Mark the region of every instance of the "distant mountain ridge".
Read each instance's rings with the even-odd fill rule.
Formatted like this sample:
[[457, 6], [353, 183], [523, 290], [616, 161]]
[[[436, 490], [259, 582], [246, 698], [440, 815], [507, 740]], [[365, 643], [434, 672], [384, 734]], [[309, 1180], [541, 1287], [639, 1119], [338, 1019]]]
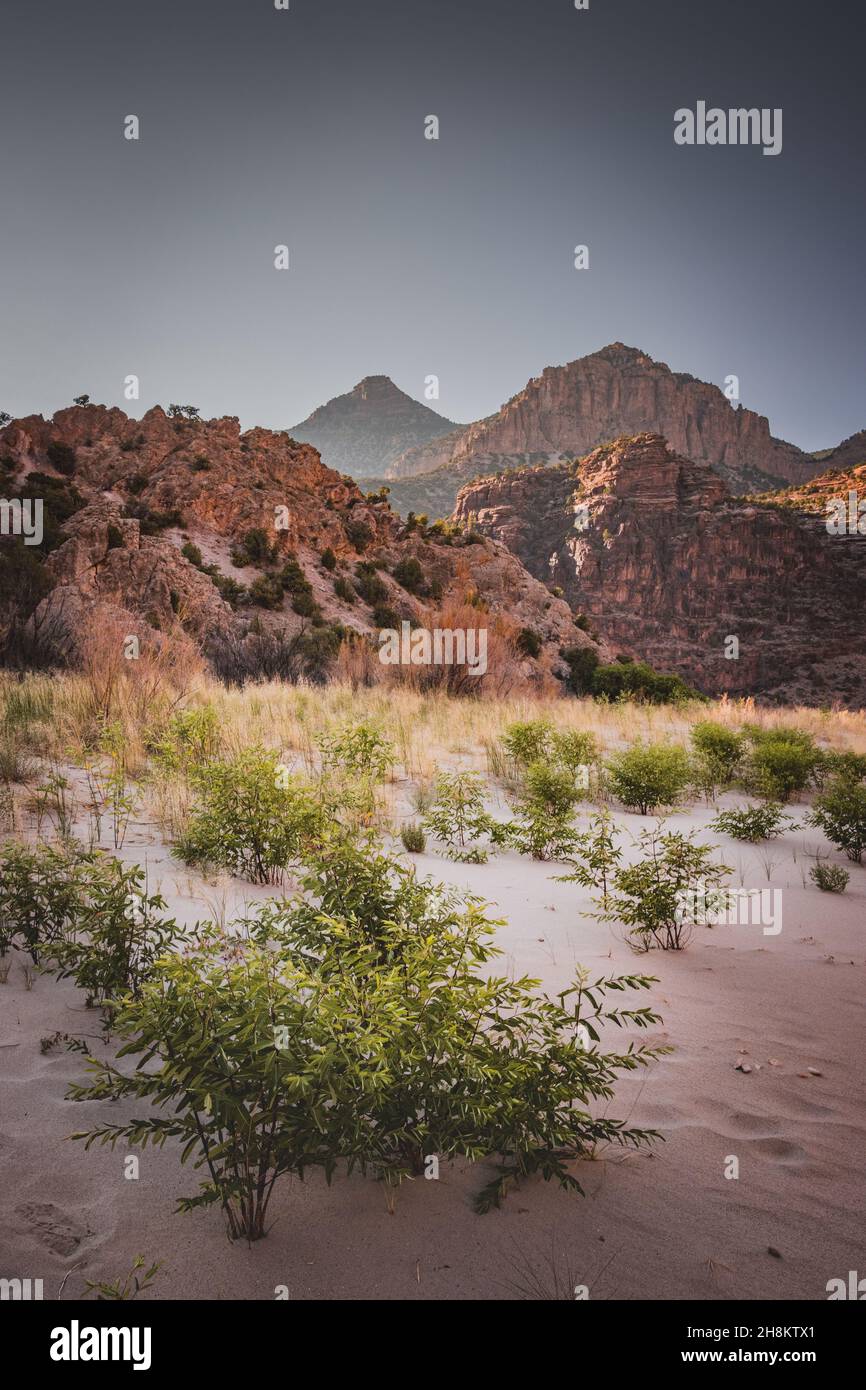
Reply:
[[[703, 691], [755, 694], [786, 703], [863, 703], [866, 698], [866, 634], [861, 623], [840, 621], [838, 616], [866, 612], [866, 535], [830, 536], [825, 525], [826, 501], [866, 484], [866, 468], [828, 474], [815, 483], [755, 497], [734, 496], [714, 469], [681, 456], [658, 434], [646, 433], [601, 446], [579, 461], [488, 477], [462, 489], [455, 510], [456, 519], [507, 546], [539, 581], [557, 585], [571, 605], [617, 650], [678, 674]], [[732, 633], [740, 642], [736, 660], [726, 657], [726, 641]]]
[[410, 449], [424, 446], [429, 440], [459, 428], [455, 423], [407, 395], [387, 375], [373, 375], [364, 378], [350, 391], [332, 399], [312, 412], [307, 419], [292, 427], [289, 432], [296, 440], [315, 446], [329, 467], [350, 473], [354, 477], [383, 474]]
[[771, 436], [767, 419], [750, 410], [734, 407], [719, 387], [684, 373], [677, 373], [640, 350], [617, 342], [563, 366], [548, 367], [495, 413], [466, 427], [458, 436], [408, 451], [387, 470], [388, 477], [401, 478], [450, 465], [465, 478], [467, 470], [489, 458], [538, 454], [581, 456], [614, 438], [647, 432], [661, 434], [679, 454], [714, 468], [734, 491], [803, 482], [820, 469], [813, 458], [796, 446]]

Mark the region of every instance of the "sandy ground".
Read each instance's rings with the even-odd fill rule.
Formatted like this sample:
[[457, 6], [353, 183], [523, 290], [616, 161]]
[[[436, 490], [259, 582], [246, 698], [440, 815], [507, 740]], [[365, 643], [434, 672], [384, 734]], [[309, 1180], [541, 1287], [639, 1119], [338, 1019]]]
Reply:
[[[39, 976], [27, 991], [22, 956], [14, 960], [0, 1001], [0, 1277], [42, 1278], [46, 1298], [79, 1299], [86, 1279], [112, 1280], [125, 1274], [138, 1253], [163, 1265], [149, 1298], [272, 1299], [279, 1285], [294, 1299], [510, 1299], [528, 1282], [588, 1285], [592, 1299], [824, 1299], [828, 1280], [865, 1268], [866, 1087], [863, 1076], [866, 945], [866, 866], [847, 865], [852, 879], [844, 896], [822, 894], [808, 882], [808, 850], [827, 847], [816, 831], [794, 831], [765, 847], [748, 847], [708, 832], [734, 870], [731, 883], [782, 889], [782, 933], [764, 936], [759, 926], [698, 928], [686, 952], [634, 956], [617, 928], [592, 921], [588, 893], [552, 879], [559, 868], [504, 854], [481, 866], [454, 865], [434, 852], [417, 857], [419, 870], [480, 893], [508, 923], [497, 937], [509, 967], [538, 976], [549, 991], [564, 986], [578, 961], [597, 974], [627, 970], [655, 974], [660, 982], [644, 997], [665, 1019], [650, 1036], [675, 1048], [649, 1070], [623, 1080], [608, 1113], [665, 1133], [654, 1154], [626, 1155], [614, 1149], [574, 1168], [587, 1194], [583, 1199], [535, 1179], [510, 1194], [501, 1211], [478, 1217], [468, 1199], [490, 1174], [486, 1166], [442, 1165], [439, 1180], [404, 1184], [394, 1215], [387, 1214], [382, 1186], [366, 1179], [283, 1181], [271, 1205], [272, 1232], [256, 1246], [229, 1245], [216, 1209], [181, 1216], [173, 1211], [176, 1196], [194, 1191], [197, 1177], [172, 1148], [141, 1153], [138, 1181], [124, 1178], [124, 1154], [64, 1142], [70, 1131], [125, 1112], [119, 1104], [74, 1105], [63, 1099], [68, 1083], [82, 1078], [81, 1057], [58, 1048], [42, 1055], [39, 1041], [58, 1030], [98, 1038], [98, 1021], [72, 983]], [[223, 878], [212, 885], [173, 862], [151, 826], [135, 824], [120, 857], [148, 864], [150, 885], [167, 895], [173, 915], [190, 921], [268, 894]], [[703, 827], [715, 812], [700, 808], [669, 818], [672, 828]], [[618, 814], [617, 824], [635, 833], [648, 823], [643, 817]], [[725, 1179], [732, 1155], [739, 1159], [739, 1179]]]

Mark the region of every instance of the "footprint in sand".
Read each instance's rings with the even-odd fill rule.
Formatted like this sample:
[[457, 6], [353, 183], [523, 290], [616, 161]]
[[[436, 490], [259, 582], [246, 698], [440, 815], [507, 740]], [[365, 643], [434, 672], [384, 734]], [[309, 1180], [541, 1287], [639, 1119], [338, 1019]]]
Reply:
[[749, 1112], [731, 1112], [726, 1119], [726, 1124], [734, 1137], [768, 1139], [776, 1135], [779, 1129], [779, 1119], [774, 1116], [753, 1114]]
[[800, 1145], [779, 1137], [772, 1138], [759, 1139], [752, 1144], [752, 1149], [761, 1155], [782, 1165], [791, 1167], [800, 1166], [807, 1162], [808, 1155]]
[[76, 1252], [83, 1241], [94, 1233], [80, 1225], [54, 1205], [50, 1203], [24, 1203], [15, 1208], [16, 1214], [22, 1217], [38, 1240], [51, 1251], [61, 1256], [67, 1257]]

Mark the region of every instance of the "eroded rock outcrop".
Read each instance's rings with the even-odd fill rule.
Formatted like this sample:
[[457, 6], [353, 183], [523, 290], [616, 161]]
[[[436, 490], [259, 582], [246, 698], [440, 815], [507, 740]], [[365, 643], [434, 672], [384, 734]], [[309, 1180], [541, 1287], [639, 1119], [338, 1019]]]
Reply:
[[[866, 698], [866, 584], [862, 562], [866, 552], [866, 539], [830, 537], [822, 520], [772, 499], [757, 501], [732, 495], [714, 469], [683, 457], [658, 434], [645, 433], [595, 450], [579, 462], [485, 479], [461, 490], [454, 515], [507, 545], [538, 579], [560, 585], [570, 603], [620, 651], [677, 673], [707, 693], [761, 694], [791, 701], [863, 703]], [[726, 657], [730, 637], [738, 638], [738, 658]]]
[[[492, 539], [460, 535], [453, 527], [425, 533], [406, 526], [382, 498], [364, 496], [352, 479], [324, 466], [317, 450], [284, 433], [255, 428], [242, 433], [237, 419], [171, 418], [157, 406], [136, 421], [119, 410], [87, 405], [14, 421], [0, 432], [1, 487], [10, 496], [45, 497], [50, 533], [38, 550], [37, 583], [29, 585], [27, 618], [74, 659], [76, 645], [108, 623], [157, 642], [180, 630], [211, 659], [228, 649], [240, 671], [247, 649], [270, 639], [272, 649], [302, 634], [320, 673], [346, 630], [371, 637], [394, 620], [429, 625], [438, 611], [470, 604], [496, 625], [501, 647], [529, 628], [541, 642], [537, 657], [512, 646], [515, 678], [542, 685], [568, 673], [559, 651], [590, 641], [575, 625], [568, 605], [528, 574], [518, 558]], [[9, 536], [1, 558], [0, 635], [22, 616], [14, 611], [16, 561], [34, 571], [34, 552]]]

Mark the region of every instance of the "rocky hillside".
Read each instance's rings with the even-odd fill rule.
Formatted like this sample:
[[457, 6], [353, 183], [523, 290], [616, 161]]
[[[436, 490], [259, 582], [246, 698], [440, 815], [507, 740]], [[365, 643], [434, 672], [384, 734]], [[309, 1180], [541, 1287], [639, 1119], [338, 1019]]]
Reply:
[[823, 471], [849, 470], [866, 462], [866, 430], [861, 430], [833, 448], [814, 453], [812, 457]]
[[313, 444], [319, 451], [328, 466], [348, 472], [356, 479], [384, 475], [405, 452], [455, 428], [454, 423], [404, 393], [386, 375], [366, 377], [349, 392], [333, 399], [313, 412], [308, 418], [291, 429], [290, 434], [299, 441]]
[[[455, 517], [508, 546], [537, 578], [560, 586], [569, 602], [621, 652], [679, 674], [705, 692], [760, 693], [777, 700], [863, 704], [866, 699], [866, 631], [859, 617], [866, 609], [866, 538], [829, 537], [822, 520], [773, 499], [756, 500], [734, 496], [709, 464], [689, 460], [654, 433], [644, 433], [597, 449], [578, 462], [490, 478], [466, 487], [459, 493]], [[739, 658], [726, 658], [726, 638], [739, 639]]]
[[[819, 516], [823, 525], [832, 514], [839, 501], [848, 505], [850, 492], [854, 492], [860, 500], [866, 502], [866, 450], [860, 454], [861, 461], [854, 465], [831, 468], [802, 485], [755, 494], [753, 500], [769, 505], [773, 505]], [[863, 525], [866, 532], [866, 517]]]
[[80, 660], [87, 645], [129, 634], [158, 649], [176, 638], [200, 648], [218, 672], [234, 680], [257, 674], [324, 677], [346, 650], [371, 652], [375, 676], [376, 633], [405, 619], [428, 626], [486, 625], [498, 641], [502, 679], [550, 687], [569, 670], [559, 651], [587, 645], [589, 639], [575, 627], [570, 610], [497, 542], [460, 534], [456, 527], [410, 528], [379, 498], [366, 498], [351, 479], [324, 465], [315, 447], [258, 427], [242, 433], [235, 417], [204, 421], [154, 407], [139, 421], [116, 409], [86, 405], [17, 420], [0, 430], [0, 494], [6, 499], [41, 500], [45, 508], [42, 544], [28, 546], [20, 534], [0, 537], [0, 653], [6, 661]]
[[[718, 387], [677, 372], [638, 350], [616, 343], [561, 367], [548, 367], [495, 414], [400, 456], [387, 471], [398, 511], [420, 500], [423, 487], [442, 507], [468, 480], [510, 468], [582, 456], [601, 444], [621, 436], [649, 432], [661, 433], [678, 453], [713, 467], [735, 493], [805, 481], [822, 466], [795, 446], [773, 438], [766, 418], [744, 409], [734, 408]], [[403, 483], [407, 478], [419, 478], [411, 488]]]

